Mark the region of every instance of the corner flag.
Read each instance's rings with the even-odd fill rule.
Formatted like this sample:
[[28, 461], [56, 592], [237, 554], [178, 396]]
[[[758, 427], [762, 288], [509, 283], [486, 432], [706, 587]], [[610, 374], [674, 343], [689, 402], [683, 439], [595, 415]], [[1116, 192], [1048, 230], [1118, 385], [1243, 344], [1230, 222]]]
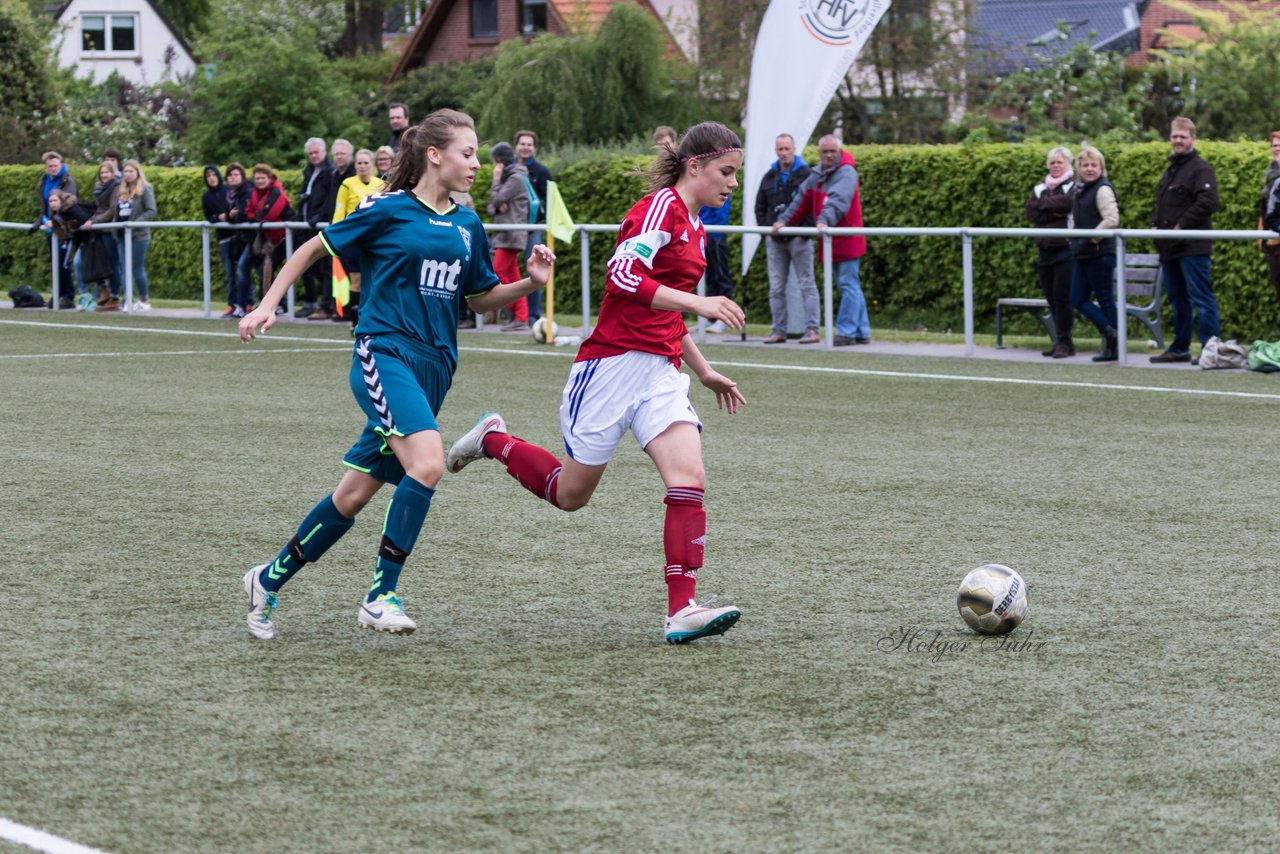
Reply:
[[556, 182], [548, 180], [547, 187], [547, 229], [555, 239], [567, 244], [573, 237], [576, 227], [558, 189]]

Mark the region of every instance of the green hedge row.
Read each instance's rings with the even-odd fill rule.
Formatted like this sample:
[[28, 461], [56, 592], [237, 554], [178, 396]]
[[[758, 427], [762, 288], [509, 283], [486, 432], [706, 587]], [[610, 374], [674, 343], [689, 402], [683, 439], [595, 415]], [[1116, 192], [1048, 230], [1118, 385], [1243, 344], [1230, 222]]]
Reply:
[[[856, 148], [866, 225], [1023, 227], [1022, 205], [1031, 187], [1043, 178], [1047, 146], [1001, 144], [980, 146], [868, 146]], [[861, 272], [875, 326], [958, 328], [962, 325], [961, 241], [951, 238], [871, 238]], [[1280, 338], [1280, 311], [1261, 256], [1254, 242], [1226, 241], [1214, 245], [1214, 280], [1227, 336]], [[556, 177], [569, 210], [578, 223], [617, 223], [644, 191], [644, 180], [632, 173], [648, 164], [648, 157], [623, 157], [608, 161], [586, 161], [566, 166]], [[1217, 171], [1223, 208], [1214, 218], [1219, 229], [1255, 229], [1262, 181], [1270, 156], [1265, 143], [1201, 142], [1200, 150]], [[1038, 295], [1034, 272], [1035, 250], [1029, 239], [975, 238], [975, 301], [978, 329], [992, 329], [996, 298]], [[1157, 181], [1166, 164], [1167, 144], [1149, 142], [1106, 150], [1109, 176], [1117, 190], [1123, 228], [1147, 228]], [[197, 233], [163, 232], [153, 242], [147, 264], [155, 296], [193, 299], [201, 294], [200, 242]], [[193, 168], [149, 169], [162, 220], [200, 219], [201, 171]], [[15, 232], [0, 232], [0, 277], [47, 287], [49, 262], [41, 238]], [[28, 222], [35, 216], [38, 167], [0, 166], [0, 221]], [[558, 246], [556, 310], [572, 314], [580, 311], [580, 250], [576, 240], [572, 246]], [[755, 322], [768, 320], [767, 281], [761, 250], [737, 293]], [[593, 304], [598, 304], [604, 281], [604, 266], [615, 241], [611, 234], [591, 236]], [[472, 192], [480, 208], [488, 195], [491, 169], [483, 167]], [[94, 167], [75, 167], [72, 172], [82, 188], [92, 187]], [[292, 196], [302, 180], [299, 171], [283, 171], [280, 177]], [[741, 239], [730, 237], [731, 262], [740, 269]], [[1013, 328], [1034, 329], [1033, 317], [1013, 317]], [[741, 223], [741, 204], [735, 204], [733, 221]], [[1135, 240], [1131, 251], [1153, 251]], [[806, 159], [816, 163], [816, 149], [807, 150]]]

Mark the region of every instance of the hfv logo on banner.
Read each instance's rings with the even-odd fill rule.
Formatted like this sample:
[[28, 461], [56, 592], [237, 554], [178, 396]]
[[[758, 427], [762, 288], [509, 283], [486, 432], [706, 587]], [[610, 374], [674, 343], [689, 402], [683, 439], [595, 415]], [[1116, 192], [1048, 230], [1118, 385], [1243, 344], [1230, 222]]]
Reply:
[[852, 43], [854, 30], [867, 19], [872, 6], [877, 4], [872, 0], [798, 0], [803, 24], [812, 36], [819, 41], [832, 46], [846, 46]]

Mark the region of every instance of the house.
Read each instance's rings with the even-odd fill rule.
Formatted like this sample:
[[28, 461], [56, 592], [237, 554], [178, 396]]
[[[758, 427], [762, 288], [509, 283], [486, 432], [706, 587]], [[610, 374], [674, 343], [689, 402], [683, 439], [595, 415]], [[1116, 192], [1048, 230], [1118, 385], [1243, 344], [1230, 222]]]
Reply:
[[75, 69], [77, 74], [101, 81], [113, 72], [134, 84], [147, 85], [192, 74], [196, 66], [190, 47], [168, 19], [150, 0], [69, 0], [54, 9], [57, 27], [54, 48], [59, 66]]
[[[1135, 49], [1126, 59], [1126, 65], [1133, 67], [1142, 67], [1152, 60], [1151, 50], [1162, 49], [1177, 53], [1187, 41], [1199, 41], [1205, 39], [1205, 34], [1186, 11], [1174, 8], [1160, 0], [1146, 0], [1141, 17], [1141, 24], [1138, 44]], [[1223, 12], [1234, 18], [1234, 12], [1216, 0], [1192, 0], [1195, 6], [1207, 10]]]
[[[529, 39], [545, 32], [559, 34], [598, 26], [616, 3], [629, 2], [639, 5], [667, 27], [668, 21], [687, 15], [691, 6], [696, 21], [696, 0], [432, 0], [395, 66], [388, 82], [392, 83], [410, 70], [428, 65], [471, 60], [496, 53], [502, 42], [515, 38]], [[672, 34], [672, 51], [688, 55]]]
[[1127, 55], [1138, 48], [1141, 22], [1141, 8], [1147, 0], [1009, 0], [975, 0], [970, 43], [972, 73], [994, 77], [1018, 71], [1029, 65], [1033, 55], [1052, 56], [1067, 52], [1079, 42], [1086, 42], [1095, 51], [1115, 51]]

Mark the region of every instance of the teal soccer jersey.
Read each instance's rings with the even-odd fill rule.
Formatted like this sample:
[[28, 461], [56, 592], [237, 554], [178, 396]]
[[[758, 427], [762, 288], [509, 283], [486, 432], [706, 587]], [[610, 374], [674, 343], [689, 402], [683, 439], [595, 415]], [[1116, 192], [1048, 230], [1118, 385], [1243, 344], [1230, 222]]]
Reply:
[[477, 214], [455, 204], [448, 213], [437, 213], [410, 192], [402, 190], [365, 197], [356, 212], [319, 234], [327, 250], [336, 257], [356, 245], [361, 249], [361, 297], [356, 336], [398, 335], [421, 345], [424, 353], [440, 353], [453, 369], [457, 363], [457, 327], [460, 299], [486, 292], [500, 283], [492, 268], [488, 240]]

